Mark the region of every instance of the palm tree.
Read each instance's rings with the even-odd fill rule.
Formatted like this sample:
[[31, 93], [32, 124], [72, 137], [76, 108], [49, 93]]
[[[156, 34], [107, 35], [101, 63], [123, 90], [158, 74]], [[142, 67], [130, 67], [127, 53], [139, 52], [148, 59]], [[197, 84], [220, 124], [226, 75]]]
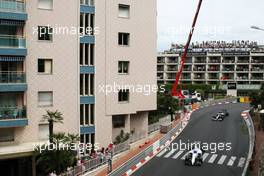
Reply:
[[63, 123], [63, 120], [62, 113], [57, 110], [55, 111], [51, 111], [47, 110], [46, 113], [48, 114], [43, 115], [43, 119], [48, 121], [49, 125], [49, 142], [52, 143], [53, 141], [53, 124], [59, 122], [59, 123]]
[[66, 141], [70, 144], [74, 144], [80, 140], [80, 138], [78, 134], [72, 134], [68, 133], [68, 135], [66, 137]]

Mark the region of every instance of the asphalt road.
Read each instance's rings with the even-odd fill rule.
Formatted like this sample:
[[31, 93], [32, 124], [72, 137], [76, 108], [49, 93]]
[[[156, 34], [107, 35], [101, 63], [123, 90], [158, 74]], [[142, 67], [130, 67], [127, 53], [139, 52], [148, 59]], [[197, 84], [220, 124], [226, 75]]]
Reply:
[[[178, 144], [182, 141], [189, 142], [200, 141], [204, 148], [209, 145], [212, 145], [211, 150], [205, 151], [203, 156], [204, 162], [202, 166], [185, 166], [183, 158], [188, 151], [175, 150], [171, 151], [172, 147], [168, 150], [161, 151], [158, 155], [151, 160], [134, 173], [133, 176], [237, 176], [241, 175], [244, 167], [245, 161], [249, 147], [249, 141], [247, 129], [240, 114], [244, 110], [249, 108], [247, 104], [224, 104], [201, 109], [196, 111], [192, 114], [190, 122], [184, 130], [172, 143]], [[211, 116], [216, 114], [220, 109], [227, 109], [230, 115], [221, 122], [212, 121]], [[223, 151], [223, 146], [219, 147], [220, 150], [215, 151], [214, 143], [231, 143], [231, 149], [227, 147]]]

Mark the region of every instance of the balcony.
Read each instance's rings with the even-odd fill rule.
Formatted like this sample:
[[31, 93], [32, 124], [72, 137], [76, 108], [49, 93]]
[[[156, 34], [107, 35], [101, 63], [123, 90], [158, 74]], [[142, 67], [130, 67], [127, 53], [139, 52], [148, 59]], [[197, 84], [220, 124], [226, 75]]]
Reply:
[[19, 2], [14, 0], [12, 1], [4, 0], [0, 0], [0, 13], [1, 19], [16, 20], [20, 20], [24, 21], [27, 20], [26, 7], [26, 3], [21, 1]]
[[27, 52], [26, 47], [26, 41], [24, 37], [16, 36], [11, 36], [1, 35], [0, 38], [0, 55], [4, 55], [4, 56], [8, 55], [21, 56], [26, 56]]
[[26, 116], [26, 109], [25, 107], [21, 108], [15, 107], [0, 107], [0, 128], [5, 127], [22, 127], [28, 125], [28, 120]]
[[0, 92], [17, 92], [26, 91], [27, 89], [26, 78], [26, 74], [23, 72], [0, 72]]

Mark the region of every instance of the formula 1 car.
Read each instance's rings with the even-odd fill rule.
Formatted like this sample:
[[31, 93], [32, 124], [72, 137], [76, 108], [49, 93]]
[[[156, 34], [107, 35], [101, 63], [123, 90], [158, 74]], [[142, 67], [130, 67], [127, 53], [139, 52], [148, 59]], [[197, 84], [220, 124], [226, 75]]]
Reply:
[[214, 121], [223, 121], [225, 117], [229, 115], [229, 113], [227, 112], [228, 111], [224, 109], [220, 111], [216, 114], [218, 115], [213, 116], [212, 119]]
[[203, 154], [202, 150], [196, 147], [195, 148], [188, 152], [188, 153], [185, 158], [185, 165], [190, 166], [201, 166], [203, 162], [202, 155]]

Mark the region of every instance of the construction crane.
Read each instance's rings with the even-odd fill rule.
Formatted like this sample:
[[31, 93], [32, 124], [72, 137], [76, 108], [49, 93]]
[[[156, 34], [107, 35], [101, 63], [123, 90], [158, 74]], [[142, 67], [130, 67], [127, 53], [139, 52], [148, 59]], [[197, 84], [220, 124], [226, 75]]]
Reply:
[[192, 28], [191, 28], [187, 42], [184, 48], [184, 52], [181, 57], [181, 61], [180, 70], [177, 72], [176, 77], [175, 83], [173, 85], [171, 95], [172, 93], [172, 96], [180, 99], [184, 99], [185, 97], [182, 93], [181, 88], [179, 88], [179, 81], [182, 73], [186, 58], [188, 51], [189, 46], [192, 38], [195, 27], [198, 17], [202, 3], [203, 0], [199, 0], [199, 2], [195, 16], [192, 24]]

